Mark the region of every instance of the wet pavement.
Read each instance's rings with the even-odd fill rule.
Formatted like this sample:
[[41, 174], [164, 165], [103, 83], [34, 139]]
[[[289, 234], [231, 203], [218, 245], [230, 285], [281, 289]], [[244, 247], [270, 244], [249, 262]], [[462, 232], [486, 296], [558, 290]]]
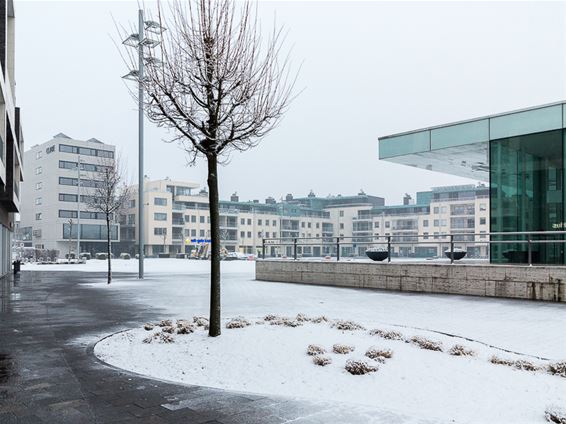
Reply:
[[[361, 406], [275, 397], [233, 392], [198, 386], [178, 385], [147, 378], [103, 364], [93, 354], [94, 341], [121, 329], [138, 326], [144, 322], [160, 319], [161, 311], [129, 303], [126, 295], [88, 288], [80, 283], [92, 282], [95, 277], [103, 279], [105, 274], [25, 271], [16, 277], [10, 276], [0, 280], [0, 423], [165, 423], [192, 423], [249, 424], [291, 423], [301, 424], [324, 423], [392, 423], [425, 422], [414, 418]], [[120, 278], [136, 278], [133, 274], [123, 274]]]

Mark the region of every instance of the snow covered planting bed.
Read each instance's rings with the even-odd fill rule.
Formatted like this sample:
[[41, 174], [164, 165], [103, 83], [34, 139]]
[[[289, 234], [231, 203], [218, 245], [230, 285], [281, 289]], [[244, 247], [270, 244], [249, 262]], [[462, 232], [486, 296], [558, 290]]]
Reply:
[[245, 318], [226, 320], [222, 336], [215, 338], [208, 338], [205, 320], [188, 320], [154, 323], [108, 337], [96, 345], [95, 353], [101, 360], [118, 367], [161, 379], [247, 392], [326, 400], [368, 405], [432, 420], [453, 420], [457, 422], [545, 422], [545, 412], [566, 404], [566, 377], [551, 373], [561, 369], [556, 361], [546, 361], [509, 353], [481, 344], [422, 330], [390, 326], [373, 322], [326, 321], [322, 316], [312, 322], [303, 315], [290, 318], [274, 316]]

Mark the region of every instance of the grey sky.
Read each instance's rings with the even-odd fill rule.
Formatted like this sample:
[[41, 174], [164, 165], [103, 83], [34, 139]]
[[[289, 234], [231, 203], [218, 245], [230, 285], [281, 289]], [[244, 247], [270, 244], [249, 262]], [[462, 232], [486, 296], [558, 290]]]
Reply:
[[[385, 196], [388, 204], [400, 203], [403, 194], [439, 185], [465, 183], [469, 180], [378, 161], [377, 136], [565, 99], [565, 4], [537, 2], [512, 3], [338, 2], [262, 2], [259, 9], [267, 27], [276, 11], [278, 21], [288, 28], [295, 63], [304, 62], [297, 86], [306, 89], [293, 104], [281, 125], [254, 150], [233, 156], [231, 163], [220, 171], [220, 192], [224, 199], [237, 190], [242, 199], [263, 199], [268, 196], [306, 195], [311, 188], [319, 195], [352, 194], [362, 188], [368, 193]], [[127, 72], [111, 39], [116, 35], [112, 17], [123, 24], [136, 21], [137, 2], [131, 1], [114, 2], [96, 1], [16, 1], [17, 39], [16, 75], [18, 104], [22, 107], [25, 142], [29, 146], [46, 141], [59, 131], [80, 139], [95, 137], [120, 147], [133, 176], [137, 174], [137, 110], [120, 77]], [[146, 122], [146, 173], [153, 179], [168, 177], [206, 183], [206, 166], [186, 167], [181, 149], [161, 141], [167, 134]]]

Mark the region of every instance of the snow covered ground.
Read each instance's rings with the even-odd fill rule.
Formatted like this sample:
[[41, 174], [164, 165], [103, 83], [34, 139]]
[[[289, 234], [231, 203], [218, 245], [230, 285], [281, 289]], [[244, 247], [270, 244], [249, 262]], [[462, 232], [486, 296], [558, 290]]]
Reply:
[[[223, 316], [227, 318], [242, 315], [253, 322], [267, 314], [291, 316], [301, 313], [355, 320], [370, 328], [394, 328], [409, 337], [421, 333], [432, 339], [442, 341], [446, 349], [457, 343], [465, 344], [479, 353], [473, 358], [453, 357], [446, 353], [423, 351], [410, 344], [377, 338], [364, 331], [343, 334], [327, 325], [309, 324], [295, 328], [264, 325], [256, 325], [240, 330], [225, 330], [220, 338], [210, 340], [202, 330], [187, 336], [178, 335], [174, 344], [140, 343], [147, 334], [142, 328], [111, 337], [97, 345], [96, 354], [108, 362], [126, 369], [170, 380], [230, 389], [369, 404], [433, 419], [454, 418], [458, 422], [542, 422], [545, 406], [566, 404], [566, 379], [539, 372], [528, 372], [490, 363], [486, 360], [494, 353], [502, 357], [516, 357], [494, 348], [499, 348], [552, 360], [566, 359], [566, 308], [560, 304], [458, 296], [413, 294], [254, 281], [254, 262], [222, 262], [223, 281], [222, 286]], [[171, 259], [150, 259], [146, 261], [146, 280], [140, 281], [131, 276], [118, 278], [109, 286], [93, 276], [92, 289], [113, 291], [142, 305], [150, 306], [166, 319], [190, 318], [194, 315], [207, 315], [209, 301], [208, 262]], [[364, 376], [350, 376], [342, 369], [346, 358], [332, 355], [333, 365], [318, 368], [304, 352], [309, 343], [321, 344], [328, 348], [339, 342], [354, 344], [357, 350], [349, 357], [360, 357], [372, 345], [391, 348], [395, 353], [376, 373]], [[104, 271], [106, 262], [93, 260], [84, 265], [24, 265], [23, 270], [49, 270]], [[137, 272], [137, 261], [113, 260], [113, 269], [118, 272]], [[437, 331], [471, 339], [476, 342], [440, 335]], [[525, 356], [523, 358], [542, 364], [548, 362]], [[478, 342], [494, 346], [490, 348]]]

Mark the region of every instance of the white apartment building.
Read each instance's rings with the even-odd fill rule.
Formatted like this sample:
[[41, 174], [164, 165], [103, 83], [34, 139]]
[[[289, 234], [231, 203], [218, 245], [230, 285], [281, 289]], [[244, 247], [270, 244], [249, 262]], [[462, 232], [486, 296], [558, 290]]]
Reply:
[[[467, 250], [469, 257], [487, 258], [490, 254], [486, 236], [489, 231], [489, 188], [482, 185], [462, 185], [456, 186], [436, 187], [427, 192], [418, 192], [416, 203], [407, 198], [404, 205], [385, 206], [368, 211], [360, 212], [354, 220], [353, 233], [359, 243], [359, 254], [368, 247], [368, 242], [377, 241], [377, 237], [382, 236], [381, 241], [385, 241], [387, 236], [391, 236], [391, 240], [396, 243], [392, 247], [392, 255], [407, 257], [428, 257], [441, 256], [445, 250], [449, 249], [450, 238], [449, 234], [457, 234], [454, 238], [454, 247]], [[384, 248], [383, 243], [373, 243]]]
[[[106, 251], [107, 230], [104, 215], [89, 210], [86, 202], [99, 182], [96, 176], [101, 167], [114, 165], [115, 147], [93, 138], [85, 141], [73, 139], [61, 132], [47, 142], [34, 146], [23, 154], [26, 162], [25, 182], [22, 186], [23, 201], [20, 222], [21, 231], [27, 234], [31, 233], [33, 247], [40, 250], [52, 251], [47, 256], [65, 257], [69, 252], [76, 254], [78, 228], [80, 224], [80, 253], [86, 252], [93, 253]], [[115, 242], [119, 242], [119, 231], [117, 223], [111, 226], [111, 239]]]
[[[285, 238], [290, 245], [278, 246], [274, 243], [266, 244], [266, 254], [272, 256], [293, 255], [292, 239], [297, 238], [332, 238], [341, 234], [337, 229], [343, 223], [342, 231], [351, 235], [352, 217], [359, 210], [367, 210], [374, 206], [383, 205], [383, 199], [361, 193], [357, 196], [332, 196], [320, 198], [311, 193], [308, 197], [295, 199], [290, 195], [280, 202], [270, 197], [263, 204], [257, 200], [242, 202], [235, 193], [228, 201], [220, 201], [220, 226], [223, 249], [227, 252], [238, 252], [258, 255], [262, 253], [262, 239]], [[144, 181], [144, 205], [145, 255], [150, 256], [181, 254], [198, 255], [205, 252], [210, 242], [210, 220], [207, 190], [198, 190], [199, 184], [166, 180]], [[121, 217], [121, 251], [135, 253], [137, 249], [138, 225], [137, 191], [135, 186], [127, 209]], [[332, 242], [325, 245], [318, 239], [297, 248], [300, 256], [319, 256], [334, 253], [335, 247]]]
[[22, 166], [23, 138], [20, 119], [20, 110], [16, 105], [15, 91], [16, 87], [15, 76], [15, 25], [14, 2], [10, 0], [2, 0], [0, 4], [0, 137], [0, 276], [10, 272], [12, 259], [11, 250], [11, 240], [15, 226], [15, 214], [20, 211], [20, 201], [22, 197], [20, 191], [20, 183], [23, 179]]

